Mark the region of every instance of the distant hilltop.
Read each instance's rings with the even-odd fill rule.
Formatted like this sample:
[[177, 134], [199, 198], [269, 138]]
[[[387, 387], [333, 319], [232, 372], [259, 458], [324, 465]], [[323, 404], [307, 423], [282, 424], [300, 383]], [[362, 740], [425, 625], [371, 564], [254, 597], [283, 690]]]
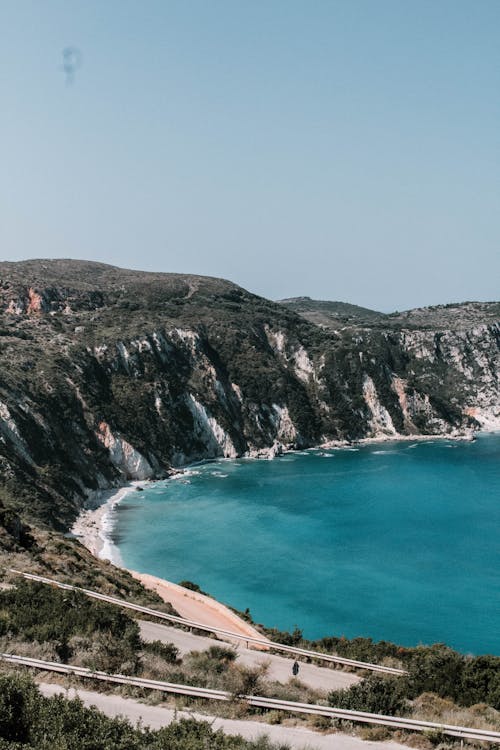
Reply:
[[455, 329], [489, 321], [500, 320], [500, 302], [471, 302], [455, 303], [411, 309], [403, 312], [384, 313], [348, 303], [337, 301], [314, 300], [306, 296], [301, 296], [277, 301], [315, 324], [326, 327], [336, 327], [340, 324], [365, 325], [382, 325], [388, 327], [402, 327], [400, 326], [446, 328]]
[[377, 312], [370, 309], [344, 302], [336, 301], [314, 300], [306, 296], [290, 298], [277, 301], [281, 304], [296, 312], [312, 322], [319, 325], [323, 325], [328, 327], [335, 323], [344, 322], [358, 323], [379, 321], [387, 317], [384, 313]]

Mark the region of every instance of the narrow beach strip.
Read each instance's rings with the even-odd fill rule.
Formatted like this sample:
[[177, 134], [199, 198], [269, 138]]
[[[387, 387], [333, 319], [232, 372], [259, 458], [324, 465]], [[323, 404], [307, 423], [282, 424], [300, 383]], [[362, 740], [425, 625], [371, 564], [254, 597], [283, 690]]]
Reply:
[[135, 572], [129, 571], [144, 587], [156, 592], [165, 602], [169, 602], [177, 611], [184, 618], [198, 622], [208, 626], [230, 630], [244, 636], [255, 638], [263, 638], [262, 634], [235, 613], [227, 606], [208, 596], [152, 575]]
[[131, 482], [119, 488], [97, 492], [86, 503], [87, 507], [82, 510], [71, 529], [71, 533], [97, 558], [110, 561], [121, 567], [121, 562], [118, 551], [112, 541], [111, 534], [113, 526], [113, 513], [117, 504], [130, 492], [145, 483], [141, 482]]

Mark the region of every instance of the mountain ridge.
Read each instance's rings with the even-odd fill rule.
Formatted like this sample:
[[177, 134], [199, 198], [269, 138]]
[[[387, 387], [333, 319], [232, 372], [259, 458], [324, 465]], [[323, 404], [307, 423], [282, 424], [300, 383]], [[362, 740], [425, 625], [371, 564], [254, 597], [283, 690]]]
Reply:
[[407, 310], [384, 313], [349, 303], [337, 301], [317, 300], [304, 296], [278, 300], [278, 303], [296, 312], [309, 321], [325, 327], [334, 327], [340, 323], [346, 323], [372, 326], [376, 324], [384, 325], [388, 327], [405, 326], [415, 327], [420, 325], [433, 326], [464, 327], [476, 321], [493, 320], [500, 318], [500, 302], [491, 301], [487, 302], [473, 301], [458, 302], [411, 308]]
[[367, 439], [417, 435], [465, 435], [476, 429], [500, 426], [500, 316], [498, 303], [465, 303], [463, 307], [439, 306], [435, 309], [330, 327], [319, 326], [283, 305], [261, 298], [228, 281], [202, 276], [132, 271], [86, 261], [42, 260], [0, 264], [0, 502], [58, 528], [67, 528], [94, 492], [134, 479], [162, 478], [174, 467], [217, 456], [273, 456], [287, 449]]

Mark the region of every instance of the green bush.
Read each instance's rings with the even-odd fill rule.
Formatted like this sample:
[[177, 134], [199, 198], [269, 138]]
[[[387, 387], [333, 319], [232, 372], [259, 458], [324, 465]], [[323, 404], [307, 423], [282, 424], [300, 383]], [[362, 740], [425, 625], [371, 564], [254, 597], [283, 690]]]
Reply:
[[464, 657], [451, 649], [439, 644], [429, 647], [418, 647], [413, 650], [408, 666], [408, 676], [407, 680], [409, 697], [413, 698], [424, 692], [432, 692], [444, 697], [459, 700], [462, 695], [462, 678], [465, 661]]
[[191, 670], [207, 675], [216, 675], [226, 672], [231, 663], [235, 660], [236, 654], [234, 650], [228, 647], [212, 646], [205, 651], [193, 651], [184, 659]]
[[[329, 698], [331, 705], [344, 708], [387, 713], [400, 712], [402, 699], [404, 708], [404, 699], [412, 700], [423, 693], [434, 693], [442, 698], [449, 699], [462, 706], [469, 706], [480, 703], [485, 703], [500, 710], [500, 657], [490, 656], [466, 657], [441, 644], [402, 649], [403, 659], [408, 675], [403, 677], [391, 678], [370, 677], [348, 690], [336, 691], [330, 694]], [[366, 661], [370, 658], [370, 653], [365, 654]], [[391, 644], [383, 644], [383, 650]], [[359, 649], [355, 655], [360, 658]]]
[[407, 704], [404, 696], [405, 686], [401, 678], [385, 678], [373, 675], [359, 683], [352, 686], [348, 689], [333, 691], [329, 694], [328, 699], [330, 705], [337, 708], [389, 715], [404, 715], [407, 711]]
[[412, 649], [408, 665], [408, 697], [413, 698], [424, 692], [433, 692], [443, 698], [448, 698], [463, 706], [469, 706], [479, 703], [487, 703], [500, 711], [500, 657], [487, 655], [474, 657], [463, 656], [440, 643], [430, 647], [419, 647]]
[[443, 698], [450, 698], [459, 705], [470, 706], [479, 703], [486, 703], [500, 711], [500, 657], [491, 655], [477, 656], [465, 656], [442, 644], [435, 644], [431, 646], [401, 647], [386, 641], [374, 642], [368, 638], [356, 638], [351, 640], [341, 637], [328, 637], [315, 642], [304, 641], [303, 646], [357, 660], [380, 663], [386, 658], [397, 659], [409, 673], [407, 678], [402, 679], [406, 697], [412, 699], [425, 692], [432, 692]]
[[333, 652], [343, 657], [358, 660], [378, 663], [383, 659], [387, 657], [399, 659], [404, 659], [406, 655], [410, 650], [385, 641], [375, 642], [370, 638], [364, 638], [360, 637], [352, 639], [348, 639], [344, 637], [337, 637], [331, 636], [312, 643], [313, 649], [329, 652]]
[[489, 704], [500, 711], [500, 657], [484, 655], [466, 660], [462, 675], [462, 693], [461, 697], [464, 704], [468, 706], [484, 702]]
[[179, 650], [173, 643], [164, 643], [158, 640], [150, 642], [143, 642], [143, 649], [144, 651], [158, 655], [168, 663], [173, 664], [177, 664], [182, 661], [178, 658]]
[[291, 646], [296, 646], [302, 643], [303, 639], [303, 634], [301, 629], [300, 631], [296, 626], [292, 632], [284, 631], [274, 628], [265, 628], [265, 632], [269, 639], [278, 643]]
[[15, 588], [0, 591], [0, 636], [12, 637], [30, 642], [53, 643], [60, 660], [67, 663], [74, 654], [76, 643], [81, 648], [90, 647], [93, 657], [92, 668], [117, 671], [127, 664], [129, 671], [135, 672], [138, 667], [138, 656], [141, 646], [138, 624], [115, 606], [93, 600], [78, 592], [60, 590], [43, 584], [21, 580]]

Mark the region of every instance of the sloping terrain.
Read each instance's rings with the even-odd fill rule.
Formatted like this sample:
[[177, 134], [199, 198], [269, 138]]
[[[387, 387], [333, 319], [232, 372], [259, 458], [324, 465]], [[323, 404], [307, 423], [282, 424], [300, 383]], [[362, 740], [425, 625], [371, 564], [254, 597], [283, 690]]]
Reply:
[[60, 530], [68, 527], [92, 492], [131, 480], [166, 476], [172, 467], [214, 456], [273, 455], [285, 448], [309, 446], [323, 442], [403, 435], [463, 434], [467, 430], [500, 425], [499, 365], [500, 329], [497, 304], [472, 303], [381, 317], [332, 330], [318, 327], [285, 306], [260, 298], [227, 281], [196, 276], [136, 272], [84, 261], [42, 260], [0, 264], [0, 501]]
[[307, 320], [325, 328], [338, 329], [344, 326], [351, 326], [377, 328], [400, 328], [440, 330], [466, 330], [482, 324], [499, 322], [500, 316], [500, 302], [473, 302], [453, 303], [412, 309], [400, 312], [384, 313], [340, 301], [313, 300], [307, 296], [278, 300], [278, 303], [295, 312]]
[[327, 328], [337, 328], [342, 325], [368, 325], [384, 320], [387, 316], [383, 313], [348, 303], [336, 301], [314, 300], [308, 297], [297, 297], [278, 300], [279, 304], [284, 305], [287, 309], [292, 310], [311, 322]]

